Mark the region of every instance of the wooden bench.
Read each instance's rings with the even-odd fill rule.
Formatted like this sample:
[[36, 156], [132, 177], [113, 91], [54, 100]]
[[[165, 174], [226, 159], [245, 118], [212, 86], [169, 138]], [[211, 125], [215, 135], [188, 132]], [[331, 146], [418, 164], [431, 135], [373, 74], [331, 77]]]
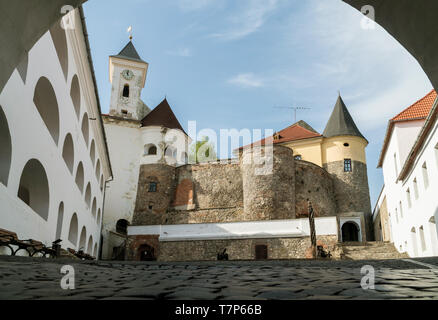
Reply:
[[[23, 240], [18, 239], [17, 234], [14, 232], [4, 229], [0, 229], [0, 247], [4, 246], [9, 248], [11, 256], [16, 256], [16, 253], [21, 250], [25, 250], [31, 258], [38, 253], [45, 257], [57, 257], [58, 253], [58, 250], [46, 246], [41, 242], [33, 239]], [[15, 251], [13, 247], [17, 247]]]
[[88, 254], [83, 252], [82, 250], [76, 251], [74, 249], [68, 248], [67, 250], [72, 254], [79, 258], [79, 259], [86, 260], [95, 260], [95, 257], [92, 256]]

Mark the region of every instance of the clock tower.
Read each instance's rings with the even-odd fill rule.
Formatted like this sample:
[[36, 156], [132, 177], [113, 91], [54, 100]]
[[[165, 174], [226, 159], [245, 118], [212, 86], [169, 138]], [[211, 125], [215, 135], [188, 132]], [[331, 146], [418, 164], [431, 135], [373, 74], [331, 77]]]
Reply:
[[126, 46], [122, 49], [118, 55], [109, 56], [109, 79], [112, 85], [111, 92], [110, 110], [109, 114], [112, 116], [135, 120], [141, 120], [150, 110], [141, 99], [141, 91], [145, 85], [148, 67], [148, 63], [142, 60], [138, 54], [131, 40], [130, 40]]

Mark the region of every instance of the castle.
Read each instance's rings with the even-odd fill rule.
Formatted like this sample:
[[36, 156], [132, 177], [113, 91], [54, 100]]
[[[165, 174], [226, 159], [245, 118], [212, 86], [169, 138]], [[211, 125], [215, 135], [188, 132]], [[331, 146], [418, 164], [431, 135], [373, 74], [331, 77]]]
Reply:
[[[191, 141], [176, 117], [166, 99], [151, 111], [139, 97], [145, 82], [149, 63], [142, 61], [131, 40], [119, 54], [110, 57], [110, 80], [112, 84], [110, 113], [102, 116], [108, 141], [108, 145], [114, 176], [106, 191], [103, 225], [103, 258], [170, 261], [181, 260], [216, 260], [218, 254], [225, 249], [230, 259], [280, 259], [309, 257], [310, 231], [308, 216], [308, 200], [313, 204], [318, 244], [335, 253], [338, 242], [373, 240], [370, 203], [365, 150], [368, 142], [356, 126], [340, 95], [323, 133], [319, 133], [302, 120], [252, 145], [241, 147], [234, 161], [219, 161], [189, 165], [187, 146]], [[262, 165], [251, 160], [256, 153], [265, 155], [272, 164], [272, 171], [266, 174], [256, 173]], [[177, 148], [174, 144], [174, 139], [180, 141]]]

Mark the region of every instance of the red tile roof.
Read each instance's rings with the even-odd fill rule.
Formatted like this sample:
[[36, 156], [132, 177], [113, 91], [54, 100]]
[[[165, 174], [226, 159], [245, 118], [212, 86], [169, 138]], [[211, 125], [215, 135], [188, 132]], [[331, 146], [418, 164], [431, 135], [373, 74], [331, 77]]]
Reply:
[[391, 121], [401, 121], [410, 120], [425, 119], [428, 115], [437, 96], [437, 91], [433, 90], [424, 97], [413, 104], [391, 119]]
[[275, 144], [311, 138], [322, 137], [322, 135], [314, 130], [310, 130], [311, 128], [308, 124], [303, 121], [300, 121], [280, 131], [274, 135], [275, 139], [271, 136], [267, 138], [261, 140], [249, 145], [239, 148], [240, 149], [251, 146], [256, 145], [263, 145], [267, 142], [273, 143]]
[[383, 146], [380, 155], [378, 163], [378, 169], [383, 165], [383, 162], [390, 139], [393, 131], [394, 123], [399, 122], [404, 122], [416, 120], [425, 120], [428, 116], [437, 97], [437, 93], [434, 89], [425, 96], [413, 104], [391, 119], [390, 118], [385, 137]]

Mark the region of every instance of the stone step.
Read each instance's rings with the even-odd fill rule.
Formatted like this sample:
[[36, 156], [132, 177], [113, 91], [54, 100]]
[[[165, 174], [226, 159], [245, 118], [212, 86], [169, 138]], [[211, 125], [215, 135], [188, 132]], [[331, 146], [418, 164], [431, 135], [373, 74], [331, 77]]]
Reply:
[[366, 260], [389, 259], [397, 259], [406, 258], [409, 256], [405, 253], [399, 253], [392, 243], [388, 242], [367, 242], [363, 243], [359, 242], [347, 242], [339, 244], [342, 250], [341, 258], [351, 260]]

